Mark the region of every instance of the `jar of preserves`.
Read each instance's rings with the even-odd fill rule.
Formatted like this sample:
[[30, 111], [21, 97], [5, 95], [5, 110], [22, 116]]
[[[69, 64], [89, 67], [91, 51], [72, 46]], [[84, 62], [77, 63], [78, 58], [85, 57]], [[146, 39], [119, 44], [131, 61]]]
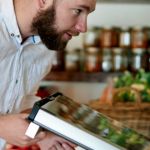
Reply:
[[111, 40], [112, 44], [112, 47], [119, 47], [119, 38], [121, 30], [119, 27], [112, 27], [112, 36]]
[[99, 47], [100, 46], [99, 43], [100, 45], [99, 40], [101, 28], [97, 27], [92, 27], [94, 28], [88, 29], [88, 30], [84, 35], [83, 40], [83, 44], [84, 48], [93, 47]]
[[131, 34], [131, 47], [134, 48], [146, 48], [147, 46], [147, 39], [148, 39], [146, 34], [142, 28], [138, 27], [134, 27], [133, 29], [132, 27]]
[[68, 71], [80, 71], [80, 49], [71, 49], [73, 50], [70, 49], [68, 50], [66, 50], [65, 61], [65, 70]]
[[145, 56], [146, 50], [145, 49], [139, 48], [135, 48], [133, 49], [132, 50], [132, 59], [131, 57], [132, 61], [131, 66], [132, 72], [137, 72], [138, 70], [143, 68], [144, 69], [145, 69], [147, 64], [146, 60], [148, 59], [145, 59], [146, 55]]
[[112, 29], [109, 27], [104, 27], [102, 30], [100, 39], [101, 47], [102, 48], [111, 48], [112, 46]]
[[130, 30], [126, 28], [122, 28], [120, 33], [119, 40], [119, 46], [122, 48], [127, 48], [131, 47], [131, 35]]
[[125, 50], [127, 58], [127, 70], [131, 72], [132, 70], [132, 57], [133, 53], [132, 55], [132, 49], [130, 48], [122, 48]]
[[101, 60], [102, 58], [101, 63], [101, 67], [103, 72], [108, 72], [112, 71], [112, 60], [113, 56], [112, 58], [112, 52], [111, 48], [104, 48], [103, 47], [102, 52], [101, 56], [102, 54], [101, 58], [102, 56]]
[[89, 47], [86, 49], [85, 56], [85, 62], [84, 60], [85, 66], [85, 71], [88, 72], [99, 72], [100, 70], [100, 61], [99, 48], [93, 47]]
[[146, 35], [147, 39], [147, 48], [150, 48], [150, 27], [144, 27], [143, 30]]
[[127, 58], [127, 52], [126, 54], [125, 49], [121, 48], [114, 48], [112, 49], [113, 53], [113, 70], [114, 72], [119, 71], [120, 72], [121, 71], [125, 71], [126, 70], [128, 65]]

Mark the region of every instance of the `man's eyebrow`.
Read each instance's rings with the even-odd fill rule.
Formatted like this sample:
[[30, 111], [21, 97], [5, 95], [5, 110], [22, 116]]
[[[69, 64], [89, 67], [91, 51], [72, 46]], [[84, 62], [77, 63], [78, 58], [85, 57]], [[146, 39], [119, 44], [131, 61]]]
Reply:
[[91, 12], [95, 10], [96, 9], [90, 9], [90, 7], [84, 5], [80, 5], [78, 6], [85, 9], [89, 12]]

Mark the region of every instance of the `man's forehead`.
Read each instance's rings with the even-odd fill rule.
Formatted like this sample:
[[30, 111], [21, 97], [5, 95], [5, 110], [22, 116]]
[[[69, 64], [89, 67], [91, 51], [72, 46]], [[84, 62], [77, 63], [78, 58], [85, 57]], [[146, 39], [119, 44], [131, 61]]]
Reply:
[[95, 6], [92, 7], [88, 5], [83, 5], [85, 4], [81, 5], [83, 4], [80, 5], [78, 6], [85, 9], [89, 12], [93, 12], [95, 10]]
[[87, 9], [89, 9], [89, 11], [93, 11], [95, 9], [96, 1], [94, 0], [75, 0], [78, 4], [79, 5]]
[[67, 3], [71, 3], [69, 4], [73, 3], [71, 4], [75, 6], [81, 7], [88, 10], [90, 12], [94, 11], [95, 10], [96, 0], [62, 0], [66, 2]]

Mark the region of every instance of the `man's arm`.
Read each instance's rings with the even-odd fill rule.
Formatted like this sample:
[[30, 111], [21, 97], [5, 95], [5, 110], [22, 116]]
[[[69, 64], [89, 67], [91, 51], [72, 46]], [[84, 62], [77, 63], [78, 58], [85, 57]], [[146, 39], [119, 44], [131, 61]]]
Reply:
[[25, 132], [29, 125], [28, 121], [26, 119], [28, 115], [29, 114], [15, 114], [1, 115], [0, 118], [0, 137], [7, 141], [9, 143], [18, 146], [26, 146], [31, 145], [35, 143], [36, 143], [41, 140], [45, 137], [46, 137], [46, 133], [41, 131], [42, 132], [39, 132], [37, 136], [33, 139], [30, 138], [25, 135]]

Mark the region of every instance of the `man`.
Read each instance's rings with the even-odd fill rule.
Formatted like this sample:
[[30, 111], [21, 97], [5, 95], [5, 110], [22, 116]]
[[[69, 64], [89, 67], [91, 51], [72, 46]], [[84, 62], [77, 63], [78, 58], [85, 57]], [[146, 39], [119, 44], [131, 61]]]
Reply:
[[0, 150], [3, 150], [5, 141], [20, 146], [27, 146], [38, 142], [39, 146], [44, 150], [50, 149], [53, 150], [70, 150], [74, 149], [74, 145], [67, 141], [50, 133], [40, 132], [38, 134], [34, 139], [30, 139], [29, 137], [25, 136], [25, 132], [29, 124], [26, 120], [28, 115], [24, 110], [31, 108], [34, 102], [40, 99], [35, 96], [37, 90], [40, 82], [51, 69], [54, 55], [54, 50], [63, 50], [72, 36], [76, 36], [82, 32], [86, 32], [87, 28], [87, 15], [94, 10], [96, 1], [94, 0], [0, 0], [0, 73], [0, 123]]

